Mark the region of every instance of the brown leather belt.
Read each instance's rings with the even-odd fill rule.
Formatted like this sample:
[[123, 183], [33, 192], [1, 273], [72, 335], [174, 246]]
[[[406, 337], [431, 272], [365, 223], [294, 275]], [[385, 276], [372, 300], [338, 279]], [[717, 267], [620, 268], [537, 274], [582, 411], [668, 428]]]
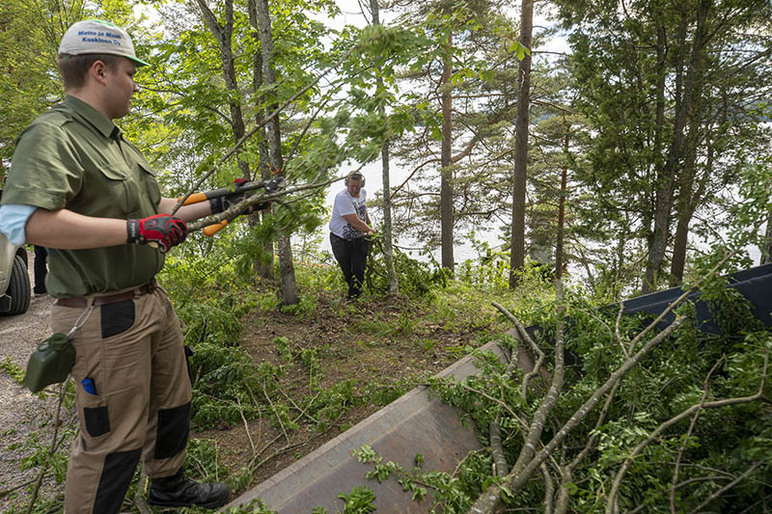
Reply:
[[[143, 285], [133, 290], [113, 295], [99, 296], [93, 298], [93, 306], [96, 306], [117, 303], [133, 299], [136, 296], [147, 294], [153, 292], [157, 288], [154, 281]], [[86, 307], [88, 304], [88, 298], [84, 297], [73, 297], [71, 298], [60, 298], [55, 301], [56, 305], [67, 307]]]

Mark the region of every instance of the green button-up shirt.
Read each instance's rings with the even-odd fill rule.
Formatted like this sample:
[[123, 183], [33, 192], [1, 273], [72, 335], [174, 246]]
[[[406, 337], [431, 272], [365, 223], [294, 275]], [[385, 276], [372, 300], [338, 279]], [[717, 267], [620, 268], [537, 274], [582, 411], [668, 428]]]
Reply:
[[[124, 139], [114, 123], [88, 104], [72, 96], [67, 96], [62, 104], [39, 116], [18, 138], [2, 198], [3, 204], [24, 204], [50, 210], [65, 208], [86, 216], [124, 219], [142, 218], [156, 214], [161, 197], [154, 172], [136, 147]], [[163, 255], [156, 249], [145, 245], [126, 244], [118, 246], [83, 250], [67, 250], [49, 249], [47, 289], [53, 297], [70, 297], [125, 289], [147, 283], [163, 266]]]

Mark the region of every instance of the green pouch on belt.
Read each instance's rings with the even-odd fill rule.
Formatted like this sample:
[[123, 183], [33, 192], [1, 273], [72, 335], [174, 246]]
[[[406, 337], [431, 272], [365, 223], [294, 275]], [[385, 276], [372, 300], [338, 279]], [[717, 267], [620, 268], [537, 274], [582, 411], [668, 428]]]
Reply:
[[26, 385], [34, 394], [51, 384], [63, 382], [69, 374], [74, 364], [75, 358], [75, 350], [68, 336], [63, 333], [56, 333], [41, 342], [35, 352], [32, 353], [28, 362], [24, 381]]

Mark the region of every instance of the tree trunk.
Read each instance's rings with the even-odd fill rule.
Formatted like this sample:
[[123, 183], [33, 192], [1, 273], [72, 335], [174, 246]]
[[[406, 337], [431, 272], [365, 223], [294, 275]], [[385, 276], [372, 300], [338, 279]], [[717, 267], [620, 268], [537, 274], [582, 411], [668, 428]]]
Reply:
[[[693, 171], [689, 174], [689, 182], [681, 181], [681, 196], [679, 204], [678, 219], [673, 248], [673, 256], [671, 264], [671, 285], [676, 286], [682, 283], [686, 259], [686, 254], [690, 222], [706, 191], [713, 168], [713, 146], [708, 142], [707, 147], [707, 156], [705, 164], [705, 171], [699, 179], [697, 190], [693, 191]], [[689, 168], [693, 170], [695, 165], [694, 158], [696, 154], [696, 141]]]
[[[299, 299], [292, 258], [290, 236], [280, 230], [277, 243], [278, 254], [280, 263], [280, 278], [282, 302], [285, 305], [293, 305], [298, 303]], [[257, 0], [256, 7], [262, 51], [263, 71], [263, 81], [269, 86], [277, 83], [276, 73], [273, 67], [273, 44], [268, 0]], [[281, 148], [280, 116], [274, 116], [267, 126], [267, 134], [270, 156], [270, 163], [274, 172], [283, 172], [283, 158]], [[272, 93], [269, 93], [269, 111], [274, 112], [279, 108]]]
[[441, 156], [441, 189], [440, 194], [441, 200], [441, 264], [443, 268], [454, 270], [454, 245], [453, 228], [454, 223], [453, 200], [453, 179], [451, 147], [452, 139], [452, 96], [450, 80], [452, 72], [451, 52], [452, 46], [452, 35], [449, 33], [445, 57], [443, 63], [443, 72], [440, 82], [440, 87], [442, 91], [442, 133]]
[[[382, 173], [383, 181], [383, 202], [384, 224], [383, 228], [384, 246], [384, 254], [385, 264], [388, 276], [389, 286], [389, 295], [394, 296], [399, 295], [399, 282], [394, 261], [393, 248], [393, 241], [391, 203], [390, 182], [389, 178], [390, 170], [389, 140], [386, 140], [382, 148], [382, 163], [383, 169]], [[385, 108], [382, 114], [385, 115]]]
[[[264, 257], [253, 260], [253, 268], [258, 276], [264, 279], [272, 280], [275, 276], [274, 269], [274, 244], [272, 240], [267, 240], [263, 248]], [[262, 180], [268, 180], [271, 176], [271, 171], [268, 165], [270, 155], [265, 127], [261, 127], [259, 131], [259, 175]], [[263, 61], [261, 52], [255, 52], [253, 59], [253, 92], [257, 92], [263, 86]], [[250, 25], [253, 29], [252, 36], [256, 43], [260, 42], [259, 24], [257, 14], [256, 0], [248, 0], [248, 13]], [[255, 120], [258, 124], [268, 115], [263, 105], [263, 96], [255, 99], [256, 107]], [[266, 210], [249, 216], [250, 226], [260, 223], [261, 217], [264, 222], [270, 215], [270, 211]]]
[[[390, 135], [387, 131], [387, 138], [384, 142], [381, 150], [382, 166], [383, 210], [384, 219], [383, 226], [384, 259], [389, 281], [389, 294], [394, 296], [399, 294], [398, 280], [393, 257], [392, 222], [391, 196], [390, 185], [390, 148], [389, 139]], [[370, 5], [372, 17], [372, 24], [375, 26], [380, 24], [378, 0], [370, 0]], [[387, 126], [389, 122], [384, 105], [379, 105], [379, 115]], [[379, 89], [384, 87], [383, 79], [378, 75], [377, 85]]]
[[760, 261], [760, 264], [765, 264], [772, 263], [772, 210], [770, 210], [767, 220], [765, 238], [765, 242], [761, 249], [762, 253]]
[[[236, 76], [232, 46], [232, 38], [234, 23], [234, 17], [233, 0], [225, 0], [224, 5], [224, 23], [220, 24], [204, 0], [198, 0], [197, 2], [203, 18], [210, 31], [215, 37], [219, 47], [224, 81], [227, 90], [231, 92], [238, 92], [239, 88]], [[246, 133], [242, 109], [239, 102], [234, 98], [229, 98], [229, 104], [231, 129], [234, 137], [234, 142], [240, 141]], [[248, 163], [237, 157], [237, 163], [245, 179], [251, 180], [251, 175]]]
[[[564, 235], [565, 213], [565, 207], [567, 192], [567, 173], [568, 167], [566, 163], [562, 166], [560, 196], [559, 201], [557, 235], [555, 261], [555, 277], [561, 280], [564, 266]], [[565, 121], [566, 131], [564, 138], [564, 153], [568, 156], [570, 139], [570, 122]]]
[[671, 263], [670, 283], [672, 287], [682, 284], [685, 265], [690, 222], [704, 192], [704, 188], [709, 177], [712, 163], [709, 145], [709, 154], [704, 173], [701, 178], [698, 188], [694, 189], [697, 165], [697, 148], [699, 144], [701, 127], [704, 122], [703, 104], [701, 92], [703, 87], [704, 63], [702, 56], [702, 49], [704, 45], [704, 39], [708, 36], [704, 33], [708, 7], [707, 3], [702, 1], [698, 17], [698, 22], [693, 49], [691, 67], [694, 76], [691, 88], [686, 90], [686, 94], [690, 99], [688, 131], [684, 152], [686, 159], [681, 176], [679, 178], [679, 195], [677, 199], [677, 223], [673, 246], [673, 255]]
[[613, 270], [611, 287], [613, 287], [613, 298], [617, 301], [621, 299], [624, 286], [623, 285], [622, 278], [627, 262], [627, 256], [626, 243], [628, 242], [631, 231], [631, 224], [630, 215], [626, 213], [623, 216], [623, 225], [619, 234], [615, 250], [615, 261], [613, 266]]
[[[657, 33], [656, 52], [657, 56], [656, 65], [656, 101], [655, 122], [653, 173], [653, 178], [647, 177], [648, 181], [655, 185], [657, 180], [662, 176], [664, 167], [664, 143], [666, 129], [665, 125], [666, 85], [668, 74], [668, 47], [667, 30], [663, 12], [662, 2], [654, 2], [654, 10], [656, 19]], [[654, 211], [657, 197], [656, 192], [648, 199], [650, 208], [646, 208], [643, 213], [643, 226], [647, 232], [647, 247], [651, 247], [653, 241], [654, 223]], [[642, 291], [647, 288], [645, 277], [642, 281]]]
[[692, 214], [692, 212], [680, 212], [678, 215], [675, 234], [673, 240], [673, 255], [671, 263], [670, 286], [675, 287], [683, 281], [683, 274], [685, 267], [686, 250], [688, 243], [689, 226]]
[[[677, 221], [676, 230], [673, 242], [673, 254], [671, 262], [670, 286], [674, 287], [682, 282], [686, 256], [686, 250], [688, 242], [689, 226], [694, 211], [693, 207], [694, 203], [693, 183], [695, 172], [695, 149], [690, 147], [688, 162], [686, 163], [679, 179], [679, 193], [677, 201]], [[692, 131], [697, 129], [693, 126]]]
[[[677, 107], [673, 130], [673, 138], [668, 153], [668, 157], [658, 182], [653, 230], [650, 242], [646, 270], [641, 293], [645, 294], [654, 290], [658, 285], [660, 272], [665, 259], [665, 253], [670, 233], [670, 220], [673, 203], [673, 194], [677, 171], [685, 155], [683, 140], [688, 118], [692, 113], [694, 99], [700, 92], [694, 90], [700, 68], [704, 40], [706, 36], [706, 19], [711, 0], [702, 0], [698, 8], [697, 21], [692, 48], [691, 58], [686, 73], [685, 82], [681, 79], [686, 59], [683, 50], [677, 60], [679, 71], [676, 80], [676, 93]], [[682, 47], [686, 46], [686, 21], [683, 22], [679, 38], [683, 43]]]
[[[518, 96], [517, 101], [514, 164], [512, 217], [511, 228], [511, 250], [509, 284], [510, 289], [514, 289], [517, 284], [517, 271], [522, 270], [525, 263], [525, 226], [526, 204], [526, 189], [529, 119], [531, 56], [526, 54], [520, 64], [518, 70]], [[530, 50], [532, 42], [533, 8], [533, 0], [522, 0], [521, 11], [521, 21], [520, 44]]]

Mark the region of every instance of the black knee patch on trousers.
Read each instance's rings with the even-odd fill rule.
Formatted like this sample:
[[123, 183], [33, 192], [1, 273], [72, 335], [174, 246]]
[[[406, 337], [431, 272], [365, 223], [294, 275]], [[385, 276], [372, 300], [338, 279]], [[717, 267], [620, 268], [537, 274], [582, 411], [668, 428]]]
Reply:
[[106, 304], [101, 306], [101, 323], [102, 339], [123, 333], [133, 326], [135, 321], [135, 305], [133, 299], [113, 304]]
[[97, 514], [115, 513], [119, 512], [122, 503], [130, 484], [141, 455], [141, 449], [129, 451], [111, 453], [106, 457], [98, 488], [93, 512]]
[[156, 445], [154, 453], [154, 458], [161, 459], [172, 457], [176, 455], [186, 447], [189, 433], [191, 402], [184, 405], [170, 409], [158, 410], [158, 419]]

